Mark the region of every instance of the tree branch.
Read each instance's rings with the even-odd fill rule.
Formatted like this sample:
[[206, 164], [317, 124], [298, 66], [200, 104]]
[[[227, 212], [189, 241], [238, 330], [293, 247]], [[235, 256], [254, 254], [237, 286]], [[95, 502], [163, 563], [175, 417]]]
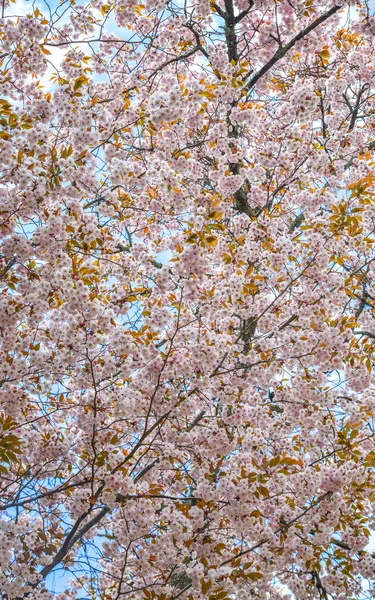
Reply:
[[298, 33], [296, 35], [289, 43], [284, 46], [280, 46], [274, 55], [251, 79], [243, 89], [246, 91], [250, 91], [259, 80], [264, 75], [276, 64], [293, 48], [296, 43], [305, 37], [337, 12], [342, 7], [334, 5], [330, 10], [323, 14], [305, 28]]

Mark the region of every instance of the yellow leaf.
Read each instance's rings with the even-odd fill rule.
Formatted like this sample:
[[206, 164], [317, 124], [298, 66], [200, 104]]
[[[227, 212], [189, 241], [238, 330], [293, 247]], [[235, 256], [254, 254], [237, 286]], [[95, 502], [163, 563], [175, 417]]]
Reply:
[[217, 238], [214, 236], [206, 236], [205, 240], [208, 245], [210, 246], [214, 246], [217, 242]]
[[210, 579], [207, 581], [205, 581], [202, 577], [201, 582], [202, 590], [203, 594], [206, 594], [208, 590], [212, 587], [212, 582]]
[[44, 47], [46, 46], [40, 45], [40, 49], [43, 54], [47, 55], [51, 55], [52, 53], [46, 48]]
[[86, 76], [83, 75], [79, 77], [74, 81], [74, 85], [73, 87], [74, 91], [77, 91], [82, 85], [87, 84], [89, 80], [88, 79]]
[[110, 8], [111, 7], [107, 4], [105, 5], [104, 5], [100, 8], [101, 14], [104, 16], [108, 11], [109, 13]]

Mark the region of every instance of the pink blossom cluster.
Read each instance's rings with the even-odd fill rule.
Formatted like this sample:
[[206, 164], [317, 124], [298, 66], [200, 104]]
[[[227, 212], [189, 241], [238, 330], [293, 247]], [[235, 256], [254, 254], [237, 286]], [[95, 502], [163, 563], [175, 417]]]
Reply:
[[[374, 18], [367, 1], [297, 0], [219, 0], [215, 2], [93, 2], [48, 9], [35, 5], [26, 16], [17, 2], [4, 4], [0, 28], [0, 190], [0, 600], [71, 600], [82, 597], [143, 600], [216, 600], [257, 598], [344, 599], [374, 593], [375, 559], [366, 549], [374, 528], [375, 394], [374, 378], [375, 328]], [[54, 589], [53, 576], [63, 570], [63, 589]]]

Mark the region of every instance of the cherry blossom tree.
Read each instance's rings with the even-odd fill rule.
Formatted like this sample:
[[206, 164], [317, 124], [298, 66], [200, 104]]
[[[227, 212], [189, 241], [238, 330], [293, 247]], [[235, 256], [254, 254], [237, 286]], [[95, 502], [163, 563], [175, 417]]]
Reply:
[[70, 0], [52, 3], [2, 0], [0, 124], [1, 251], [0, 258], [0, 597], [4, 600], [75, 600], [137, 600], [358, 599], [375, 595], [375, 558], [367, 548], [375, 524], [375, 387], [373, 377], [375, 345], [375, 19], [366, 0], [143, 0], [92, 0], [86, 5]]

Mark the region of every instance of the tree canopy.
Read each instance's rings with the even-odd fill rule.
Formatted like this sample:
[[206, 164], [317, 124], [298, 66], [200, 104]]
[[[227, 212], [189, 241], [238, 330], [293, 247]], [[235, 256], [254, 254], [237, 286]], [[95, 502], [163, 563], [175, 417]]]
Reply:
[[340, 0], [142, 0], [41, 1], [2, 0], [0, 27], [0, 359], [0, 597], [4, 600], [141, 600], [356, 599], [375, 596], [375, 557], [366, 549], [375, 526], [375, 387], [373, 378], [375, 345], [375, 22], [369, 1]]

